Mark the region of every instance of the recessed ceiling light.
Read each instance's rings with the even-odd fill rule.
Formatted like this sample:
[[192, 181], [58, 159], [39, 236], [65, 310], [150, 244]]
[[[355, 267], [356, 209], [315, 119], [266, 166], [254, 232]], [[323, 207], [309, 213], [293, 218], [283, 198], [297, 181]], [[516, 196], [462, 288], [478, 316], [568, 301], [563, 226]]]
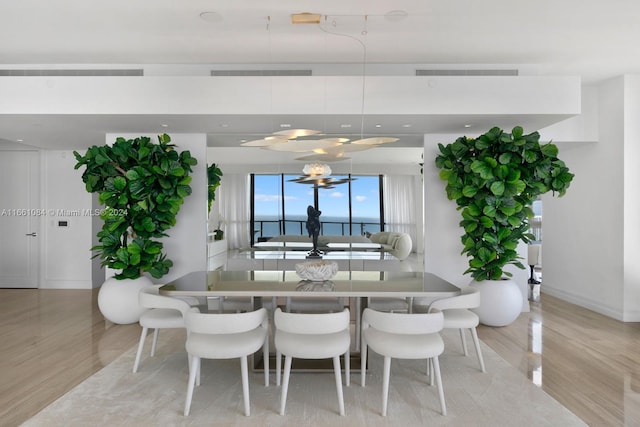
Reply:
[[393, 22], [397, 22], [405, 19], [408, 15], [407, 11], [401, 10], [394, 10], [387, 12], [384, 16], [386, 20]]
[[279, 127], [284, 128], [291, 128], [291, 124], [288, 124], [284, 123], [279, 125], [281, 126]]
[[409, 128], [413, 126], [410, 124], [403, 124], [402, 127], [405, 128]]
[[170, 125], [167, 124], [161, 124], [161, 127], [166, 128]]
[[350, 128], [353, 126], [350, 124], [341, 124], [340, 127], [343, 128]]
[[199, 14], [200, 18], [205, 21], [212, 23], [217, 23], [223, 21], [222, 17], [219, 13], [210, 11], [206, 11]]
[[470, 124], [465, 124], [464, 126], [465, 128], [469, 128], [473, 126]]
[[18, 139], [15, 141], [19, 142], [23, 142], [25, 140], [21, 139]]
[[241, 139], [240, 142], [243, 143], [248, 141], [245, 139]]
[[225, 128], [229, 127], [229, 125], [225, 123], [218, 125], [223, 128]]
[[383, 126], [380, 124], [376, 124], [375, 126], [376, 128], [380, 128]]

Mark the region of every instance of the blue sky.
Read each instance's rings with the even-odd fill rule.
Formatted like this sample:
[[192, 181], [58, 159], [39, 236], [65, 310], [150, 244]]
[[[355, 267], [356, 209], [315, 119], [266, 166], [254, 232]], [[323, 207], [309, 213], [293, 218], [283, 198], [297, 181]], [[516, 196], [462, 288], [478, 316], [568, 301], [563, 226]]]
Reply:
[[[354, 217], [379, 218], [379, 176], [361, 176], [352, 181], [352, 211]], [[277, 215], [281, 214], [280, 175], [255, 175], [255, 202], [256, 216]], [[291, 175], [285, 175], [285, 208], [288, 216], [293, 215], [306, 215], [307, 205], [313, 205], [313, 185], [288, 182], [286, 180], [298, 177]], [[323, 216], [342, 217], [348, 216], [348, 184], [344, 183], [332, 189], [320, 189], [319, 198], [320, 209]], [[338, 179], [344, 176], [332, 176]]]

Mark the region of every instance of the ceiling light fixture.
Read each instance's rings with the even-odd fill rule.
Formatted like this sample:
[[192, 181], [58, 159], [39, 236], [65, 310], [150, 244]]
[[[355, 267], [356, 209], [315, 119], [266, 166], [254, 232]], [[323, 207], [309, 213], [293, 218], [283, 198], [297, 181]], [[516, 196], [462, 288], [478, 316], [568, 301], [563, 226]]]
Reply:
[[212, 23], [217, 23], [222, 21], [223, 19], [221, 15], [219, 13], [210, 11], [206, 11], [199, 14], [200, 18], [205, 21]]
[[[360, 139], [349, 142], [350, 138], [335, 138], [307, 139], [315, 135], [320, 135], [322, 131], [306, 129], [297, 129], [291, 128], [291, 124], [280, 124], [280, 128], [288, 128], [288, 130], [278, 131], [265, 138], [242, 143], [243, 146], [260, 147], [265, 149], [298, 153], [307, 152], [311, 154], [295, 159], [303, 161], [317, 161], [328, 162], [345, 160], [350, 158], [343, 155], [346, 153], [367, 150], [388, 143], [395, 142], [399, 138], [391, 137], [378, 137], [364, 138], [365, 101], [366, 89], [366, 72], [367, 52], [366, 45], [360, 38], [345, 34], [331, 32], [319, 25], [319, 29], [329, 35], [347, 37], [359, 42], [363, 49], [362, 74], [361, 120]], [[321, 15], [310, 13], [291, 14], [292, 24], [312, 23], [320, 24]], [[364, 15], [364, 30], [360, 33], [364, 36], [368, 33], [367, 28], [368, 16]], [[340, 128], [350, 128], [351, 124], [342, 124]], [[375, 124], [376, 128], [383, 127], [379, 124]], [[270, 24], [266, 27], [270, 32]]]
[[287, 181], [303, 184], [313, 185], [315, 189], [321, 188], [326, 189], [332, 189], [337, 185], [345, 183], [355, 179], [356, 178], [342, 178], [338, 179], [332, 178], [330, 176], [332, 172], [331, 167], [325, 163], [315, 162], [314, 163], [306, 164], [303, 169], [303, 175], [297, 178], [289, 180]]
[[292, 24], [320, 24], [321, 14], [309, 13], [303, 13], [291, 14], [291, 20]]

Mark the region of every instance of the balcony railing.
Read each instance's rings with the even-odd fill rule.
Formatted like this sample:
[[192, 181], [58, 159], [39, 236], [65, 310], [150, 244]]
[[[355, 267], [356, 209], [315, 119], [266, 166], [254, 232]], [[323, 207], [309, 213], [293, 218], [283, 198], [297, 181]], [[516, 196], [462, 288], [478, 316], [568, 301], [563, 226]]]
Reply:
[[[254, 221], [254, 232], [252, 238], [252, 245], [256, 241], [264, 241], [276, 236], [275, 231], [278, 231], [277, 235], [294, 234], [307, 235], [306, 220], [280, 220], [258, 220]], [[366, 232], [373, 233], [381, 231], [380, 222], [368, 222], [362, 221], [349, 223], [349, 221], [320, 221], [320, 235], [343, 235], [343, 236], [355, 234], [362, 235]], [[357, 233], [351, 233], [349, 229], [353, 229]]]

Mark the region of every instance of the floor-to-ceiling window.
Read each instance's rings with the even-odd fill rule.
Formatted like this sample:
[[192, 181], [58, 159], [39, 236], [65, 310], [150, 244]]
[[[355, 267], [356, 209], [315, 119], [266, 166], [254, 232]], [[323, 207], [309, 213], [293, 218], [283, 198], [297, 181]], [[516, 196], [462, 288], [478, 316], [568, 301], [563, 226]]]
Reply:
[[297, 176], [282, 174], [253, 174], [251, 178], [251, 220], [251, 225], [253, 232], [253, 242], [266, 240], [281, 234], [306, 234], [307, 206], [313, 206], [321, 211], [321, 235], [359, 235], [384, 230], [384, 211], [382, 203], [382, 177], [377, 175], [357, 175], [331, 176], [337, 180], [343, 179], [347, 182], [328, 188], [324, 188], [313, 183], [302, 183], [293, 181]]

